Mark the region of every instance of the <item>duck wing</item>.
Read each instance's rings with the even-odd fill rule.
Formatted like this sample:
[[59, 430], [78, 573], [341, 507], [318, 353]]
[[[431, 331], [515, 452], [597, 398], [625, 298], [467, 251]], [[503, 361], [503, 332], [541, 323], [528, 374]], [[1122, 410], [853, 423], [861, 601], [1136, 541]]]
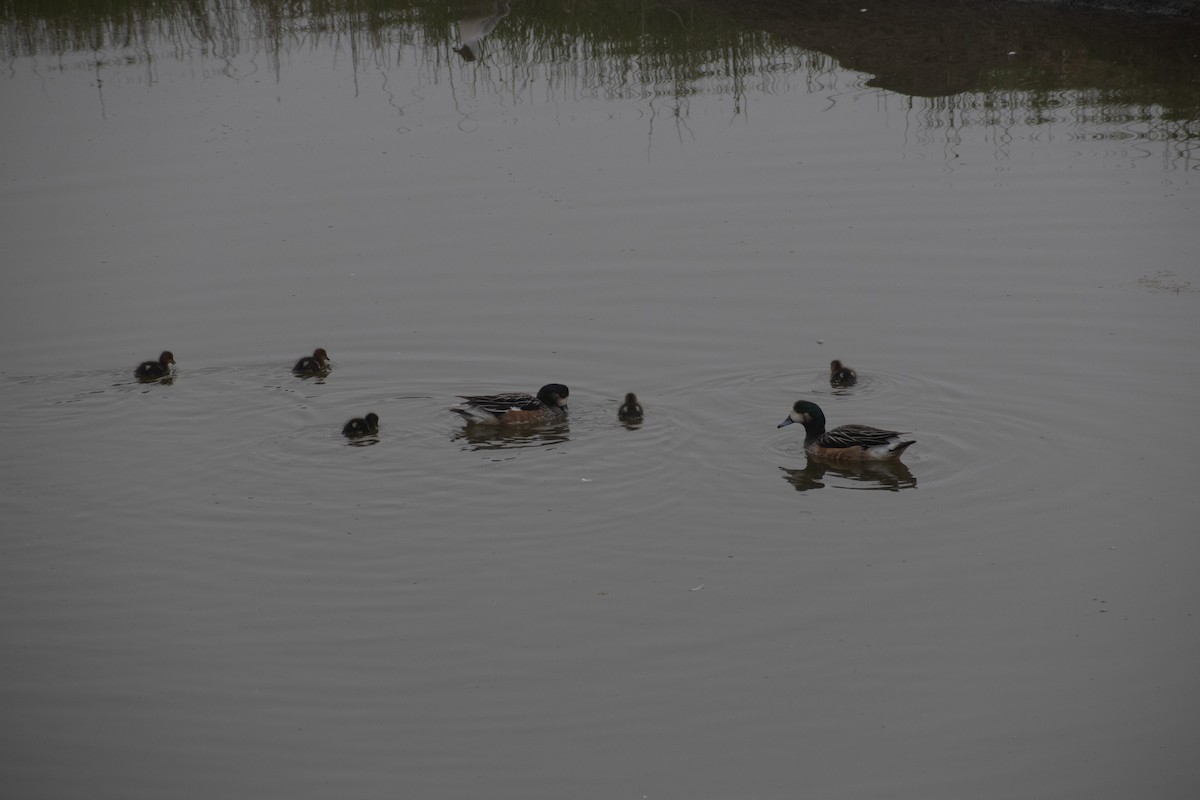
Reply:
[[469, 405], [497, 415], [513, 410], [536, 410], [543, 407], [541, 402], [535, 397], [527, 393], [499, 393], [501, 394], [470, 396], [459, 396]]
[[819, 446], [827, 448], [845, 448], [856, 447], [869, 448], [889, 445], [901, 434], [897, 431], [885, 430], [863, 425], [850, 424], [840, 426], [821, 435], [817, 442]]

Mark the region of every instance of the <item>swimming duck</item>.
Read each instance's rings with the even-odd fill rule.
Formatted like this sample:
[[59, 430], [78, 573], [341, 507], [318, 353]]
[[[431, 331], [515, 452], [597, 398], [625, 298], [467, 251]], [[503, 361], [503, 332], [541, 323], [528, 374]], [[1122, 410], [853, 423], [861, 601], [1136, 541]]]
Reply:
[[163, 351], [157, 361], [147, 361], [140, 364], [135, 371], [135, 376], [141, 379], [145, 379], [156, 380], [167, 376], [171, 374], [170, 365], [175, 364], [173, 353], [169, 351]]
[[568, 386], [560, 384], [547, 384], [541, 388], [535, 396], [525, 393], [507, 393], [473, 396], [460, 396], [466, 403], [451, 406], [451, 410], [461, 415], [471, 422], [482, 423], [500, 423], [511, 424], [550, 421], [565, 418], [567, 411]]
[[325, 349], [321, 348], [317, 348], [311, 357], [307, 356], [300, 358], [296, 363], [292, 371], [298, 375], [319, 375], [327, 371], [329, 367], [329, 358]]
[[915, 440], [901, 441], [901, 433], [857, 424], [843, 425], [826, 432], [826, 421], [822, 410], [814, 403], [802, 400], [795, 403], [790, 414], [777, 427], [782, 427], [797, 422], [802, 424], [806, 431], [804, 449], [808, 454], [824, 458], [864, 460], [888, 460], [898, 458]]
[[343, 428], [342, 432], [344, 436], [353, 438], [378, 433], [379, 416], [374, 412], [366, 414], [365, 418], [354, 418], [347, 422]]
[[623, 402], [618, 411], [618, 417], [621, 421], [628, 422], [642, 422], [644, 415], [643, 410], [639, 403], [637, 396], [633, 393], [627, 393]]
[[832, 388], [843, 388], [855, 385], [857, 381], [857, 375], [854, 369], [844, 365], [840, 360], [832, 360], [830, 366], [830, 383]]

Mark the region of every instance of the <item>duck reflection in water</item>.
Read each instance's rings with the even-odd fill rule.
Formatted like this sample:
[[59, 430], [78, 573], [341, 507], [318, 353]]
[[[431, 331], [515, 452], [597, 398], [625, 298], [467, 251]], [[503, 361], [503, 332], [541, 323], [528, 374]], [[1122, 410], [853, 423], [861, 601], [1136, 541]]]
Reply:
[[898, 491], [917, 487], [917, 479], [901, 461], [865, 461], [825, 460], [809, 455], [808, 464], [802, 469], [779, 468], [785, 473], [783, 477], [797, 492], [826, 487], [826, 478], [844, 479], [852, 484], [840, 487], [849, 489]]
[[533, 425], [517, 426], [503, 426], [470, 424], [456, 431], [452, 436], [452, 441], [465, 443], [464, 449], [475, 450], [501, 450], [551, 446], [569, 441], [569, 424], [566, 419]]
[[453, 49], [467, 62], [474, 62], [478, 57], [480, 50], [480, 42], [491, 33], [503, 18], [510, 14], [510, 5], [507, 1], [503, 3], [492, 3], [491, 15], [464, 18], [458, 22], [459, 35], [463, 45]]

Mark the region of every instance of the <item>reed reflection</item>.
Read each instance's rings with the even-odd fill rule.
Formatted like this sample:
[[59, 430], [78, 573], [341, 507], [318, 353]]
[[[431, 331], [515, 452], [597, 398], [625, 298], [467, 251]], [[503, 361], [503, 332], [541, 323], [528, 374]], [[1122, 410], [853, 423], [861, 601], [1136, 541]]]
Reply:
[[[669, 0], [651, 5], [637, 0], [567, 3], [550, 0], [525, 0], [513, 14], [508, 1], [456, 6], [424, 0], [396, 0], [383, 15], [351, 2], [287, 5], [264, 1], [119, 0], [101, 5], [53, 0], [10, 5], [8, 17], [0, 16], [0, 44], [10, 59], [80, 53], [91, 70], [124, 68], [126, 52], [136, 51], [148, 60], [199, 51], [217, 55], [223, 75], [237, 57], [265, 45], [273, 70], [285, 70], [289, 48], [324, 43], [339, 49], [348, 36], [357, 67], [397, 62], [396, 47], [420, 49], [424, 69], [435, 83], [442, 79], [450, 49], [468, 63], [479, 59], [484, 38], [499, 41], [494, 65], [503, 71], [518, 66], [531, 77], [541, 76], [554, 99], [671, 97], [677, 101], [674, 113], [687, 117], [686, 99], [699, 91], [730, 95], [739, 115], [752, 94], [788, 91], [801, 84], [840, 103], [844, 69], [863, 74], [863, 84], [915, 99], [909, 107], [919, 133], [956, 134], [961, 128], [996, 128], [1004, 142], [1023, 127], [1062, 124], [1095, 136], [1092, 125], [1135, 140], [1175, 143], [1170, 154], [1194, 159], [1189, 143], [1200, 136], [1200, 104], [1195, 89], [1200, 73], [1194, 46], [1200, 24], [1184, 12], [1169, 18], [1174, 0], [1150, 0], [1143, 6], [1156, 14], [1104, 14], [1032, 4], [981, 5], [960, 0], [902, 0], [868, 8], [849, 0], [822, 0], [786, 4], [771, 0]], [[486, 75], [470, 77], [486, 88]]]
[[480, 42], [494, 30], [501, 20], [508, 16], [511, 11], [510, 4], [505, 3], [492, 3], [490, 14], [485, 16], [469, 17], [459, 20], [458, 27], [461, 45], [453, 49], [467, 62], [472, 62], [476, 60], [480, 52]]
[[838, 487], [849, 489], [898, 491], [917, 487], [917, 480], [908, 468], [900, 461], [852, 462], [827, 460], [809, 456], [807, 465], [800, 469], [780, 467], [784, 474], [783, 478], [797, 491], [826, 488], [828, 479], [843, 479], [851, 484]]

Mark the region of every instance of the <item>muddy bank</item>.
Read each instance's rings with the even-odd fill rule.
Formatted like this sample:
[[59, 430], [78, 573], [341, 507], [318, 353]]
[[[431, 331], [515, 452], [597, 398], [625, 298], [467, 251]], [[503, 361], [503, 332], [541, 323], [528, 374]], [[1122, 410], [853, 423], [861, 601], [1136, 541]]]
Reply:
[[699, 5], [724, 9], [732, 13], [745, 6], [755, 6], [762, 10], [771, 9], [777, 14], [802, 13], [807, 6], [845, 5], [849, 11], [888, 12], [898, 7], [908, 7], [913, 10], [939, 10], [954, 14], [967, 9], [979, 13], [1010, 12], [1021, 6], [1029, 7], [1033, 6], [1067, 12], [1112, 13], [1135, 17], [1169, 17], [1185, 19], [1200, 17], [1200, 0], [930, 0], [926, 2], [913, 2], [909, 0], [878, 0], [868, 3], [859, 1], [847, 3], [812, 2], [806, 0], [703, 0], [674, 0], [669, 4], [678, 6]]
[[[868, 85], [913, 96], [940, 97], [968, 92], [1096, 90], [1114, 99], [1138, 97], [1137, 104], [1158, 103], [1189, 118], [1200, 104], [1200, 19], [1166, 11], [1197, 7], [1200, 2], [1176, 0], [1142, 3], [1107, 0], [1019, 0], [1015, 2], [971, 0], [669, 0], [679, 10], [703, 8], [747, 29], [763, 31], [782, 42], [831, 55], [845, 68], [869, 74]], [[1101, 9], [1102, 5], [1138, 9], [1137, 16]]]
[[1131, 15], [1189, 17], [1195, 17], [1200, 9], [1200, 3], [1195, 0], [1009, 0], [1010, 2], [1033, 5], [1051, 6], [1063, 9], [1114, 12]]

